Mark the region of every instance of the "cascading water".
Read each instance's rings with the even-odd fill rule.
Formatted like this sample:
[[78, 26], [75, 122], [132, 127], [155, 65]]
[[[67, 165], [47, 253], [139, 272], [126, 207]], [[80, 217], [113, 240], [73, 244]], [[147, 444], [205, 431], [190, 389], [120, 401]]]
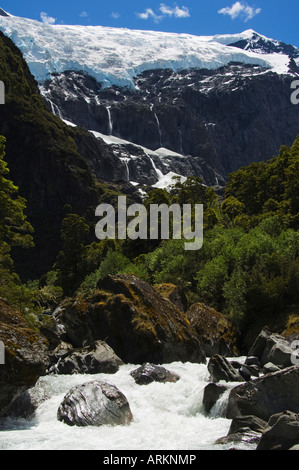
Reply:
[[[40, 378], [35, 386], [48, 397], [38, 408], [35, 416], [32, 420], [18, 419], [6, 419], [0, 429], [0, 450], [116, 450], [194, 450], [208, 450], [229, 449], [231, 445], [214, 445], [217, 439], [226, 435], [229, 429], [231, 421], [216, 413], [217, 406], [215, 406], [212, 415], [205, 416], [202, 410], [203, 391], [209, 380], [207, 365], [175, 362], [164, 367], [180, 375], [180, 380], [175, 383], [154, 383], [143, 386], [137, 385], [129, 373], [139, 366], [133, 365], [123, 365], [115, 375], [98, 374], [94, 375], [51, 375]], [[134, 419], [129, 426], [108, 427], [71, 427], [57, 420], [57, 410], [66, 393], [75, 386], [96, 379], [103, 379], [115, 384], [128, 400]], [[250, 444], [238, 443], [233, 448], [250, 449]]]
[[124, 163], [125, 167], [126, 174], [125, 179], [128, 183], [130, 180], [130, 172], [128, 162], [129, 164], [130, 159], [125, 157], [120, 157], [120, 160]]
[[106, 107], [106, 108], [108, 115], [108, 135], [111, 136], [113, 132], [113, 124], [111, 114], [111, 110], [110, 112], [111, 107], [109, 106]]
[[51, 99], [47, 98], [46, 98], [47, 100], [50, 104], [52, 113], [57, 116], [61, 119], [63, 119], [61, 112], [58, 106], [54, 103], [53, 103]]
[[158, 180], [161, 180], [162, 179], [164, 175], [163, 175], [162, 171], [157, 168], [152, 158], [153, 157], [150, 157], [147, 153], [147, 155], [151, 162], [153, 168], [157, 176]]
[[154, 113], [155, 118], [157, 123], [159, 135], [159, 139], [160, 147], [161, 148], [163, 147], [162, 142], [162, 135], [160, 123], [159, 119], [156, 113]]

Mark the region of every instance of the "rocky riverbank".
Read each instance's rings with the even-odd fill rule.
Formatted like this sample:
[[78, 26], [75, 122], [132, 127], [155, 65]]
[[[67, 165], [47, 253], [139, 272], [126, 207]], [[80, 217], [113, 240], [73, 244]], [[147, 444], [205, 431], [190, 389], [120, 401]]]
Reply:
[[[272, 333], [266, 327], [258, 336], [247, 357], [244, 364], [228, 360], [220, 355], [216, 355], [210, 358], [208, 365], [211, 383], [205, 388], [203, 402], [205, 412], [209, 413], [214, 404], [225, 392], [229, 394], [224, 416], [232, 421], [228, 435], [218, 440], [217, 443], [221, 443], [252, 442], [257, 443], [257, 450], [288, 450], [299, 444], [299, 365], [296, 352], [289, 342], [283, 337]], [[234, 387], [233, 382], [244, 382]]]
[[[34, 386], [39, 378], [47, 375], [108, 374], [113, 378], [123, 364], [132, 364], [131, 377], [141, 387], [155, 382], [175, 384], [182, 379], [177, 374], [161, 365], [178, 361], [183, 363], [206, 364], [209, 374], [209, 380], [203, 392], [203, 411], [208, 417], [216, 402], [224, 400], [223, 417], [231, 421], [231, 426], [227, 435], [217, 440], [217, 445], [233, 446], [241, 442], [254, 443], [257, 449], [290, 449], [299, 444], [299, 367], [293, 341], [296, 337], [289, 338], [273, 333], [266, 327], [260, 333], [243, 361], [230, 359], [238, 355], [236, 333], [233, 327], [222, 314], [202, 304], [194, 304], [188, 310], [184, 297], [174, 285], [160, 285], [155, 288], [132, 275], [110, 276], [99, 282], [97, 290], [91, 295], [65, 299], [49, 316], [49, 320], [39, 333], [29, 327], [19, 312], [9, 306], [4, 300], [0, 300], [0, 338], [5, 344], [5, 365], [0, 366], [1, 402], [1, 416], [31, 418], [38, 406], [49, 397]], [[118, 390], [111, 382], [95, 380], [68, 391], [57, 413], [57, 419], [73, 426], [100, 426], [108, 423], [112, 425], [129, 425], [133, 418], [130, 407], [123, 390]]]

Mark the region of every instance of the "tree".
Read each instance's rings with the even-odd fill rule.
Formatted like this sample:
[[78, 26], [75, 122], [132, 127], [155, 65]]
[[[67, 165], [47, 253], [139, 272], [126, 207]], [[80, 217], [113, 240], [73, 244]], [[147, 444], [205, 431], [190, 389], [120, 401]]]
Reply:
[[67, 214], [62, 223], [61, 238], [63, 242], [63, 248], [57, 258], [54, 268], [58, 270], [58, 275], [57, 284], [62, 287], [64, 294], [71, 295], [79, 286], [86, 274], [84, 271], [84, 256], [86, 248], [86, 242], [90, 229], [84, 218], [76, 214], [71, 213]]
[[33, 240], [32, 235], [33, 229], [31, 225], [28, 221], [24, 212], [26, 208], [26, 200], [18, 195], [18, 187], [8, 178], [9, 170], [7, 164], [4, 159], [6, 138], [0, 135], [0, 296], [5, 298], [13, 305], [19, 306], [28, 300], [25, 290], [21, 284], [18, 274], [15, 272], [13, 260], [11, 256], [11, 248], [17, 246], [26, 248], [33, 246]]
[[18, 188], [11, 180], [7, 178], [9, 171], [7, 164], [4, 159], [6, 138], [0, 135], [0, 244], [6, 243], [9, 247], [16, 246], [29, 247], [33, 245], [33, 240], [31, 234], [33, 230], [24, 213], [26, 206], [26, 200], [18, 195]]

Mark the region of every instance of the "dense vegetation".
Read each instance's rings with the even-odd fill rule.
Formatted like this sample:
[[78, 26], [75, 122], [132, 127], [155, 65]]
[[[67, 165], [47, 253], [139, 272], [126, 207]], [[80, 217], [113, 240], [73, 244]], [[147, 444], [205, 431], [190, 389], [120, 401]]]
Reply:
[[[51, 271], [38, 280], [22, 285], [14, 270], [10, 252], [12, 245], [30, 246], [32, 242], [30, 234], [31, 228], [24, 215], [25, 201], [17, 195], [17, 188], [7, 178], [8, 170], [4, 160], [4, 139], [1, 137], [0, 179], [1, 225], [0, 229], [1, 273], [0, 296], [6, 297], [11, 302], [38, 315], [47, 308], [51, 309], [65, 296], [93, 292], [98, 281], [109, 274], [124, 273], [133, 273], [152, 284], [174, 283], [183, 289], [190, 304], [200, 301], [224, 313], [238, 327], [246, 341], [251, 336], [248, 332], [267, 324], [279, 329], [285, 326], [286, 318], [285, 314], [296, 313], [294, 306], [299, 303], [299, 209], [298, 205], [299, 173], [299, 137], [291, 148], [283, 147], [279, 155], [267, 162], [256, 163], [230, 174], [223, 199], [219, 198], [213, 190], [204, 186], [199, 178], [189, 177], [185, 183], [175, 181], [171, 190], [150, 189], [143, 204], [202, 203], [204, 207], [204, 243], [202, 249], [195, 251], [184, 251], [184, 240], [107, 240], [90, 242], [93, 229], [84, 218], [72, 212], [71, 207], [67, 208], [61, 229], [62, 248]], [[110, 191], [103, 183], [100, 191], [103, 202], [107, 202], [106, 195], [115, 200], [120, 193]]]

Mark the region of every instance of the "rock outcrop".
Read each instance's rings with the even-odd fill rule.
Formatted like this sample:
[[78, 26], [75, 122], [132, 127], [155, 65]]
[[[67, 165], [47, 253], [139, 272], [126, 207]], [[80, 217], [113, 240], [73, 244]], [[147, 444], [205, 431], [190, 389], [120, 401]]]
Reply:
[[288, 450], [294, 446], [299, 444], [299, 414], [294, 412], [287, 411], [271, 416], [258, 444], [257, 450]]
[[227, 359], [219, 355], [214, 355], [209, 359], [208, 366], [208, 370], [210, 374], [210, 378], [211, 382], [216, 383], [220, 381], [233, 382], [243, 382], [244, 378], [241, 374], [239, 370], [234, 367]]
[[187, 317], [193, 327], [196, 331], [200, 339], [206, 355], [210, 357], [217, 354], [231, 357], [237, 354], [237, 348], [236, 344], [238, 335], [233, 326], [221, 313], [210, 307], [201, 303], [194, 303], [187, 312]]
[[92, 296], [67, 299], [60, 305], [55, 316], [59, 331], [63, 332], [60, 339], [72, 344], [76, 348], [91, 344], [97, 340], [105, 340], [123, 362], [137, 364], [148, 362], [159, 364], [177, 361], [203, 363], [206, 359], [196, 332], [187, 320], [184, 313], [174, 304], [162, 296], [152, 287], [147, 283], [132, 275], [117, 275], [108, 277], [98, 282], [98, 288]]
[[247, 415], [254, 415], [266, 421], [274, 414], [280, 413], [287, 410], [297, 412], [299, 405], [299, 366], [293, 366], [277, 372], [271, 373], [237, 386], [231, 390], [227, 411], [227, 418], [231, 419], [235, 417]]
[[133, 418], [128, 401], [121, 391], [114, 385], [108, 382], [96, 380], [77, 386], [70, 390], [59, 407], [57, 414], [58, 420], [63, 422], [71, 426], [95, 426], [110, 425], [114, 426], [119, 425], [127, 425], [131, 422]]
[[119, 370], [119, 366], [123, 364], [121, 360], [107, 344], [103, 341], [95, 341], [92, 345], [70, 351], [59, 357], [58, 361], [50, 368], [50, 373], [61, 374], [96, 374], [101, 373], [114, 374]]
[[[55, 106], [64, 118], [82, 127], [108, 135], [111, 131], [107, 109], [109, 107], [113, 135], [152, 150], [163, 147], [187, 157], [187, 165], [193, 172], [193, 176], [203, 176], [207, 184], [217, 184], [215, 176], [211, 178], [206, 168], [214, 169], [223, 178], [229, 173], [254, 161], [267, 160], [279, 151], [282, 142], [290, 146], [298, 132], [296, 107], [290, 103], [290, 85], [295, 75], [281, 76], [252, 65], [232, 63], [216, 70], [149, 70], [138, 75], [135, 79], [135, 85], [138, 91], [120, 87], [102, 88], [100, 83], [80, 72], [68, 71], [54, 77], [43, 86], [43, 92], [49, 107]], [[146, 165], [141, 172], [136, 170], [134, 159], [130, 159], [130, 173], [140, 182], [145, 174]], [[180, 174], [182, 158], [172, 162], [172, 170]]]
[[7, 407], [16, 396], [26, 389], [34, 386], [39, 377], [44, 375], [49, 364], [48, 351], [48, 344], [45, 338], [29, 326], [20, 312], [11, 306], [4, 300], [0, 298], [0, 339], [3, 343], [5, 348], [5, 364], [0, 365], [0, 415], [4, 413]]
[[264, 366], [269, 363], [271, 363], [282, 369], [292, 366], [293, 364], [291, 359], [294, 352], [289, 342], [282, 336], [277, 334], [271, 333], [269, 329], [265, 327], [258, 336], [256, 340], [250, 350], [248, 354], [250, 356], [256, 356], [259, 360], [261, 365]]

